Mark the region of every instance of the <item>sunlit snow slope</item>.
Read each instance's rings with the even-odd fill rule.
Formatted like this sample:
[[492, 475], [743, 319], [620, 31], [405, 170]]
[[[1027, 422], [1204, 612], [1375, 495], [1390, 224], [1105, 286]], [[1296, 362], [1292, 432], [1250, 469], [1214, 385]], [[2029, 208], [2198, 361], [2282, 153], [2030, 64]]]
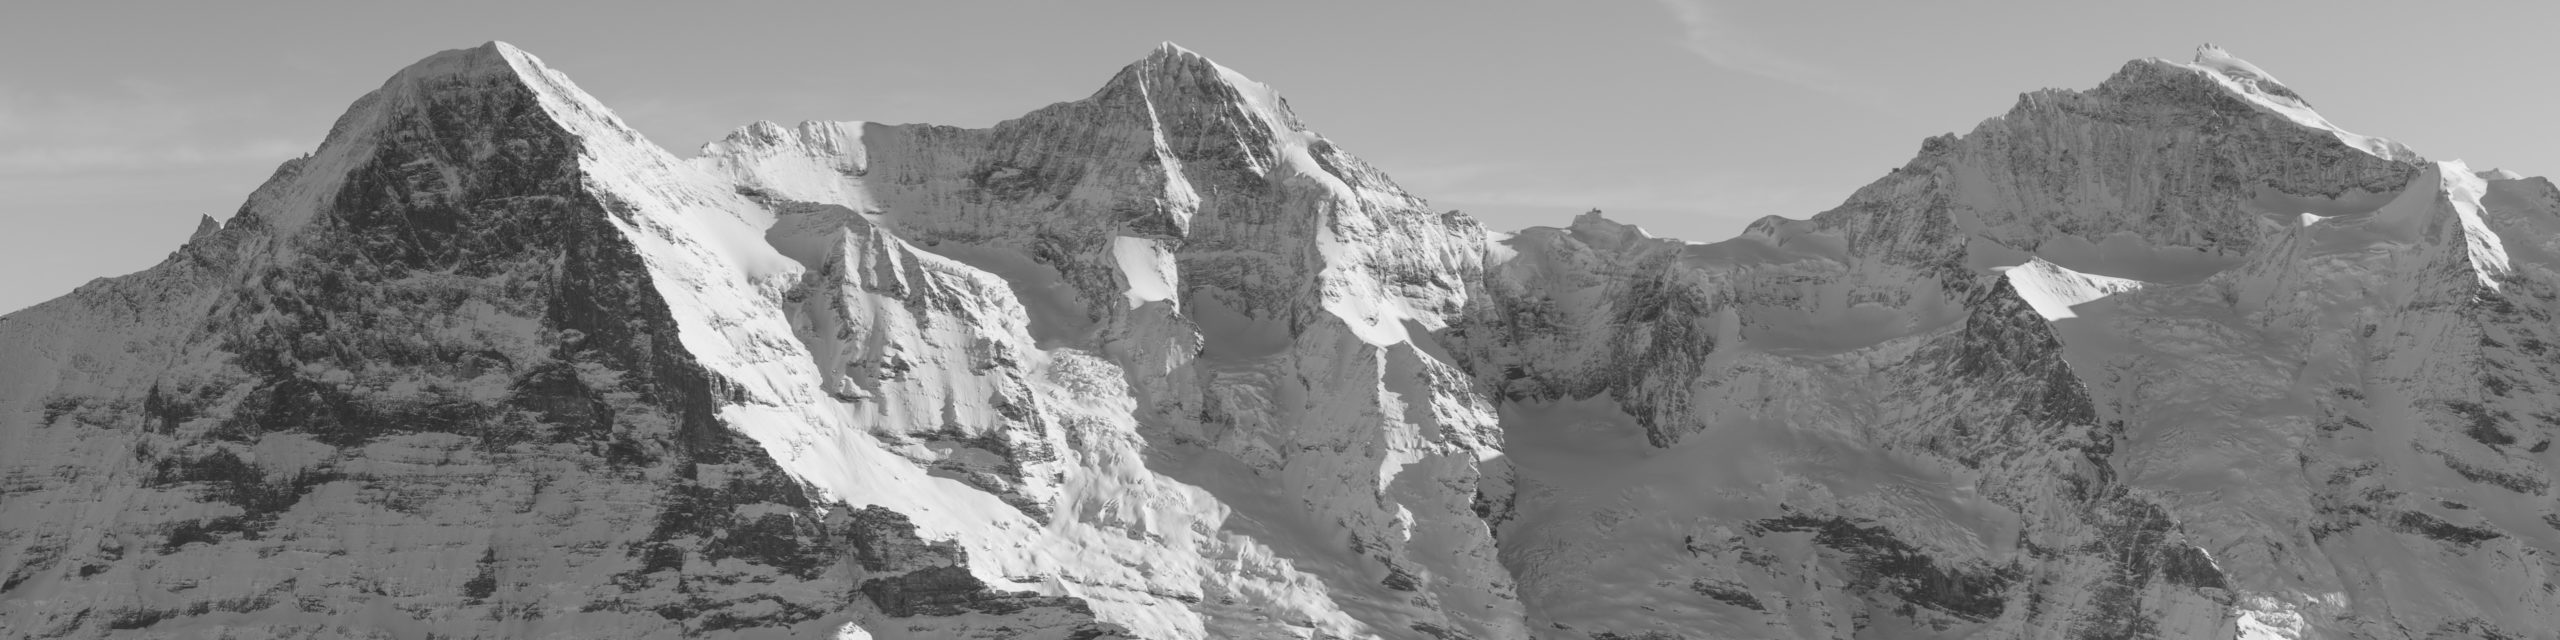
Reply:
[[1568, 226], [1498, 234], [1426, 203], [1302, 124], [1273, 89], [1168, 43], [1095, 92], [985, 129], [852, 122], [752, 123], [684, 158], [657, 147], [529, 53], [494, 43], [430, 56], [355, 103], [313, 155], [286, 163], [229, 221], [211, 221], [164, 263], [0, 319], [0, 637], [1575, 638], [2540, 638], [2560, 630], [2560, 519], [2551, 488], [2560, 415], [2552, 314], [2560, 305], [2560, 192], [2550, 181], [2426, 160], [2396, 143], [2340, 130], [2265, 71], [2209, 46], [2190, 64], [2137, 60], [2091, 91], [2040, 91], [1969, 133], [1928, 139], [1915, 159], [1810, 220], [1766, 219], [1724, 243], [1685, 244], [1587, 213]]

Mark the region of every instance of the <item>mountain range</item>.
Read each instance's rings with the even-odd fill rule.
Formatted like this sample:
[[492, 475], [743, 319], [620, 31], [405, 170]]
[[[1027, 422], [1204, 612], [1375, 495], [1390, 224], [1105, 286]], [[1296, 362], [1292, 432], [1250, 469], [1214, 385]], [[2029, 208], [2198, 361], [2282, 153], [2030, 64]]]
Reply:
[[0, 635], [15, 638], [1329, 638], [1655, 640], [1730, 638], [2553, 638], [2560, 630], [2560, 451], [2560, 191], [2550, 180], [2464, 166], [2335, 126], [2269, 73], [2208, 45], [2190, 62], [2135, 60], [2087, 91], [2037, 90], [1969, 132], [1925, 139], [1910, 161], [1809, 219], [1765, 218], [1719, 243], [1664, 239], [1591, 211], [1565, 225], [1501, 232], [1430, 204], [1303, 124], [1274, 89], [1170, 43], [1121, 70], [1093, 94], [982, 129], [855, 122], [751, 123], [687, 156], [663, 150], [532, 54], [498, 42], [429, 56], [354, 103], [312, 154], [286, 162], [227, 220], [209, 218], [162, 263], [0, 318]]

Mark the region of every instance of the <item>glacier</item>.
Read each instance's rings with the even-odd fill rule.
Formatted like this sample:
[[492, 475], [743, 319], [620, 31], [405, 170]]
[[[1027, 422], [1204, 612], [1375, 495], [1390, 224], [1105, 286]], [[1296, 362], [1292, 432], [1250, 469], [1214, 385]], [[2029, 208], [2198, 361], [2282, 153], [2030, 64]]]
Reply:
[[533, 54], [495, 42], [429, 56], [354, 103], [313, 154], [286, 162], [226, 221], [209, 218], [166, 261], [0, 318], [0, 634], [10, 637], [461, 638], [535, 637], [1708, 639], [1713, 638], [2537, 638], [2560, 630], [2560, 503], [2552, 495], [2560, 412], [2552, 317], [2560, 299], [2560, 191], [2551, 181], [2440, 160], [2336, 126], [2264, 70], [2208, 45], [2190, 62], [2134, 60], [2090, 90], [2039, 90], [1969, 132], [1926, 139], [1912, 160], [1809, 219], [1765, 218], [1721, 243], [1686, 243], [1587, 212], [1566, 225], [1499, 232], [1427, 202], [1307, 127], [1275, 89], [1170, 43], [1121, 70], [1092, 95], [981, 129], [858, 122], [750, 123], [684, 157], [658, 147]]

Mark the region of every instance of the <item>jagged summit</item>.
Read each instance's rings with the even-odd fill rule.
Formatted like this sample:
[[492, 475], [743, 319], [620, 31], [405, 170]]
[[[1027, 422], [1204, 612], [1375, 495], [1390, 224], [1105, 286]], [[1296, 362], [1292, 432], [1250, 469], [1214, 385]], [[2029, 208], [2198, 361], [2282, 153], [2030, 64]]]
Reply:
[[201, 215], [197, 228], [188, 236], [191, 242], [217, 232], [221, 229], [221, 223], [208, 215]]

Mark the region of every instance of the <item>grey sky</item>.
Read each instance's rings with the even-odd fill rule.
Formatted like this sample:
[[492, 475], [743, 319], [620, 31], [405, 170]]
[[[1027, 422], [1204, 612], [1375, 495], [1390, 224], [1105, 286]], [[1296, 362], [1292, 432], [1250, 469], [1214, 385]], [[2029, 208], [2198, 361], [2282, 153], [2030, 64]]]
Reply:
[[1971, 0], [1854, 3], [1715, 0], [1604, 0], [1584, 2], [933, 2], [683, 3], [25, 2], [0, 7], [0, 221], [0, 312], [62, 294], [86, 279], [142, 269], [181, 243], [199, 214], [225, 219], [277, 163], [311, 148], [348, 103], [406, 64], [437, 51], [505, 39], [545, 58], [661, 144], [682, 153], [751, 120], [866, 120], [983, 126], [1052, 102], [1081, 98], [1160, 41], [1172, 40], [1279, 88], [1312, 126], [1440, 207], [1464, 209], [1498, 228], [1560, 223], [1593, 206], [1667, 236], [1720, 240], [1759, 215], [1809, 216], [1907, 159], [1924, 136], [1968, 129], [2037, 87], [2090, 87], [2134, 57], [2185, 58], [2201, 42], [2216, 43], [2276, 74], [2344, 128], [2399, 140], [2428, 155], [2542, 175], [2560, 172], [2560, 83], [2549, 78], [2560, 57], [2560, 3], [2252, 2], [2202, 1], [2099, 3]]

